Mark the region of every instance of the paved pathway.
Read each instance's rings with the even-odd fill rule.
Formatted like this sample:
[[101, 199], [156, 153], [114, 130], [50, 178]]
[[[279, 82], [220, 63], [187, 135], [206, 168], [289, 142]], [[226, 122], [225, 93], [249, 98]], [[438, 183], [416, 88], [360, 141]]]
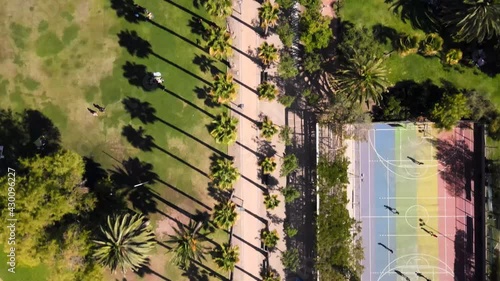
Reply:
[[[237, 203], [242, 203], [244, 210], [240, 210], [240, 217], [233, 230], [233, 238], [232, 243], [240, 247], [240, 261], [236, 267], [233, 277], [234, 281], [260, 280], [260, 270], [266, 254], [261, 249], [260, 232], [269, 222], [269, 228], [278, 230], [282, 239], [278, 245], [279, 250], [285, 250], [282, 224], [273, 224], [267, 215], [263, 202], [263, 186], [258, 175], [259, 168], [257, 155], [259, 138], [259, 132], [254, 122], [258, 121], [261, 113], [269, 116], [273, 122], [279, 125], [284, 125], [285, 121], [284, 107], [276, 102], [260, 102], [255, 90], [260, 82], [260, 67], [253, 61], [258, 47], [264, 40], [253, 30], [252, 23], [258, 21], [258, 11], [259, 3], [252, 0], [245, 0], [241, 2], [235, 2], [233, 16], [229, 20], [229, 26], [235, 37], [233, 44], [234, 48], [234, 55], [232, 61], [234, 65], [232, 70], [236, 81], [239, 85], [239, 97], [232, 106], [232, 114], [239, 118], [238, 138], [237, 143], [230, 147], [230, 154], [235, 157], [235, 163], [241, 174], [241, 179], [235, 184], [235, 196], [233, 200]], [[279, 257], [279, 251], [269, 254], [269, 265], [278, 271], [283, 279], [284, 273]], [[281, 206], [271, 212], [272, 214], [284, 220], [284, 200], [280, 193]], [[272, 143], [279, 156], [283, 155], [284, 145], [278, 142], [276, 137]], [[271, 43], [279, 43], [276, 34], [267, 39]], [[279, 169], [272, 175], [279, 178]], [[243, 108], [238, 108], [237, 104], [244, 104]], [[284, 179], [279, 179], [279, 183], [284, 184]], [[278, 190], [272, 192], [278, 194]], [[279, 162], [281, 158], [277, 157]]]

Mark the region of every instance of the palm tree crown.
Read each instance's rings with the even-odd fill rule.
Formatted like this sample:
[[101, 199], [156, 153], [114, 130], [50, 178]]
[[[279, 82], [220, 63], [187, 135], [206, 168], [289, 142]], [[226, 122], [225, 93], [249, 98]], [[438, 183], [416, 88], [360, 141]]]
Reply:
[[204, 6], [207, 11], [211, 16], [223, 18], [230, 16], [232, 12], [232, 1], [230, 0], [208, 0], [204, 2]]
[[279, 58], [278, 51], [274, 44], [268, 44], [267, 42], [263, 42], [259, 48], [258, 52], [258, 56], [261, 60], [264, 65], [267, 66], [273, 63], [278, 61]]
[[496, 36], [500, 36], [500, 1], [496, 0], [472, 0], [457, 4], [457, 1], [444, 2], [445, 20], [447, 26], [451, 28], [454, 33], [455, 37], [458, 41], [465, 41], [469, 43], [475, 41], [479, 43], [492, 38]]
[[383, 92], [389, 87], [389, 83], [387, 79], [387, 70], [383, 64], [383, 60], [379, 58], [366, 56], [355, 54], [348, 62], [342, 65], [337, 81], [338, 93], [346, 95], [353, 101], [366, 102], [373, 101], [377, 103], [381, 100]]
[[239, 177], [239, 173], [231, 160], [225, 159], [218, 159], [211, 165], [211, 173], [210, 177], [214, 186], [218, 188], [223, 190], [227, 190], [231, 189], [234, 183]]
[[214, 249], [214, 260], [217, 265], [222, 269], [225, 271], [232, 271], [237, 263], [239, 262], [239, 249], [237, 246], [231, 247], [229, 243], [225, 243], [220, 247]]
[[210, 135], [215, 138], [216, 143], [230, 144], [236, 141], [236, 136], [237, 138], [236, 131], [237, 133], [236, 127], [238, 123], [238, 119], [231, 117], [228, 113], [224, 112], [217, 116], [212, 122], [213, 128], [210, 132]]
[[236, 212], [236, 207], [235, 203], [229, 200], [228, 200], [224, 202], [221, 202], [214, 207], [213, 219], [213, 223], [218, 227], [224, 229], [228, 229], [233, 226], [236, 221], [238, 217], [237, 213]]
[[260, 166], [262, 169], [263, 174], [271, 174], [276, 168], [277, 164], [274, 159], [275, 158], [269, 157], [265, 157], [260, 164]]
[[222, 104], [226, 104], [232, 101], [236, 98], [237, 86], [233, 82], [233, 77], [230, 73], [224, 74], [220, 73], [214, 77], [214, 81], [211, 89], [209, 94], [211, 97], [214, 103]]
[[259, 99], [264, 100], [273, 101], [276, 97], [278, 93], [278, 90], [276, 86], [275, 85], [268, 82], [263, 82], [257, 87], [257, 91], [259, 96]]
[[278, 132], [278, 128], [272, 121], [268, 116], [264, 116], [263, 123], [262, 121], [261, 128], [261, 136], [269, 140], [270, 139]]
[[197, 223], [191, 220], [188, 226], [180, 225], [179, 229], [174, 229], [176, 235], [169, 235], [170, 239], [165, 242], [173, 246], [170, 251], [174, 253], [173, 262], [178, 266], [186, 270], [189, 267], [191, 260], [200, 261], [204, 258], [204, 254], [206, 249], [202, 243], [207, 239], [202, 235], [198, 232], [203, 224], [201, 222]]
[[273, 5], [270, 1], [271, 0], [266, 0], [258, 10], [259, 10], [259, 14], [260, 22], [261, 27], [265, 29], [265, 34], [269, 33], [268, 32], [268, 28], [270, 27], [274, 27], [276, 25], [279, 18], [279, 7], [278, 3]]
[[230, 56], [232, 52], [231, 43], [232, 45], [232, 39], [230, 33], [225, 29], [223, 29], [217, 26], [207, 28], [207, 45], [209, 48], [209, 54], [213, 57], [217, 59], [221, 59], [227, 56]]
[[139, 214], [126, 214], [118, 216], [108, 216], [106, 224], [100, 227], [100, 232], [98, 237], [94, 241], [96, 248], [94, 255], [98, 262], [108, 267], [114, 272], [119, 267], [124, 274], [127, 269], [136, 270], [147, 263], [148, 253], [156, 246], [155, 237], [151, 227], [144, 217]]

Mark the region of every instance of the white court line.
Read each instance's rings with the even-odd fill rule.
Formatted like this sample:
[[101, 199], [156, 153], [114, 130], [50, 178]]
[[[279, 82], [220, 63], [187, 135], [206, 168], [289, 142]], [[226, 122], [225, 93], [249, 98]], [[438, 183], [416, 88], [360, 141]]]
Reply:
[[[369, 252], [370, 256], [369, 261], [370, 270], [372, 270], [372, 246], [373, 248], [372, 239], [372, 235], [369, 235]], [[368, 170], [368, 181], [369, 197], [370, 199], [372, 198], [371, 195], [371, 168], [369, 165]], [[368, 205], [369, 209], [369, 214], [371, 218], [371, 199], [370, 201], [369, 199]], [[369, 223], [370, 233], [372, 230], [372, 221], [370, 218]], [[371, 150], [369, 148], [368, 150], [368, 161], [370, 161], [370, 154]], [[370, 273], [370, 281], [372, 281], [372, 276]]]
[[379, 197], [379, 199], [403, 199], [407, 200], [412, 199], [454, 199], [455, 197], [448, 196], [440, 197], [422, 197], [418, 196], [416, 197]]
[[[382, 237], [387, 237], [385, 236], [394, 237], [430, 237], [430, 235], [428, 234], [380, 234], [377, 236]], [[438, 235], [438, 237], [454, 237], [456, 233], [454, 233], [452, 234]]]
[[[386, 190], [388, 196], [389, 194], [389, 173], [386, 169], [387, 184], [387, 186]], [[390, 233], [390, 220], [391, 219], [387, 218], [387, 233]], [[390, 261], [390, 257], [391, 257], [389, 253], [387, 253], [387, 262], [389, 265]], [[391, 248], [390, 244], [389, 235], [387, 238], [387, 242], [388, 248]], [[390, 206], [389, 201], [388, 199], [387, 201], [387, 205]]]

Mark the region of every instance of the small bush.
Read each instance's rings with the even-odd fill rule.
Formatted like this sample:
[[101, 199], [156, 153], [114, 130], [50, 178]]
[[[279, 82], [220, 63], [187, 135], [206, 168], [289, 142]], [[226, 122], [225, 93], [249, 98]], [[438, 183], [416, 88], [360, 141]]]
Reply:
[[281, 190], [282, 195], [283, 194], [286, 203], [290, 203], [294, 201], [299, 198], [300, 198], [300, 192], [293, 186], [287, 186]]
[[300, 263], [299, 254], [297, 248], [292, 248], [282, 253], [280, 260], [285, 268], [291, 271], [297, 271]]
[[290, 238], [292, 238], [298, 234], [298, 230], [295, 228], [289, 226], [285, 228], [285, 234]]
[[396, 49], [401, 56], [405, 56], [417, 52], [418, 48], [419, 41], [418, 37], [405, 34], [400, 34], [398, 38], [396, 40], [395, 45], [394, 43]]
[[282, 95], [278, 98], [278, 102], [279, 102], [284, 106], [287, 108], [289, 108], [293, 103], [295, 101], [295, 97], [286, 95]]
[[461, 50], [457, 49], [450, 49], [446, 54], [444, 59], [446, 64], [450, 65], [454, 65], [459, 63], [459, 62], [462, 58], [463, 54]]
[[428, 34], [424, 40], [420, 42], [420, 53], [425, 56], [432, 56], [438, 54], [442, 49], [444, 41], [443, 40], [438, 34], [432, 33], [433, 34]]

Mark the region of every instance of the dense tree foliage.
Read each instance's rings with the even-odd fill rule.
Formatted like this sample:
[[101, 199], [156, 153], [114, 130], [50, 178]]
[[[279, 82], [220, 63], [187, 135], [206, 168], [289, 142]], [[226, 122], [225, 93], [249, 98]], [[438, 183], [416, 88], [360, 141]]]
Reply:
[[270, 174], [276, 169], [277, 165], [274, 158], [270, 157], [266, 157], [261, 161], [259, 165], [260, 165], [263, 174]]
[[439, 103], [435, 104], [431, 112], [431, 118], [436, 122], [436, 126], [444, 129], [449, 130], [453, 128], [462, 118], [469, 115], [469, 107], [467, 102], [467, 98], [461, 93], [445, 93], [445, 94]]
[[322, 49], [328, 46], [333, 37], [332, 29], [330, 27], [330, 23], [331, 19], [329, 17], [323, 16], [317, 11], [308, 9], [303, 15], [300, 20], [300, 24], [301, 32], [300, 39], [303, 45], [306, 52], [311, 53], [318, 49]]
[[280, 200], [279, 200], [277, 195], [274, 195], [268, 194], [264, 196], [264, 204], [267, 210], [272, 210], [279, 206]]
[[236, 265], [239, 261], [239, 248], [236, 246], [232, 246], [228, 243], [226, 243], [221, 246], [213, 250], [213, 252], [214, 260], [218, 267], [225, 271], [232, 271]]
[[224, 74], [218, 74], [214, 77], [214, 81], [210, 90], [209, 95], [213, 103], [220, 104], [226, 104], [233, 101], [236, 97], [237, 89], [237, 85], [233, 81], [233, 76], [228, 73]]
[[285, 199], [285, 200], [286, 203], [290, 203], [294, 201], [299, 198], [301, 194], [300, 193], [295, 186], [291, 185], [289, 185], [282, 189], [281, 188], [281, 192]]
[[209, 134], [215, 139], [216, 143], [231, 144], [236, 141], [237, 135], [237, 129], [238, 119], [230, 116], [227, 112], [223, 112], [215, 118], [212, 122], [212, 128]]
[[210, 15], [215, 17], [224, 18], [230, 16], [232, 12], [232, 1], [230, 0], [207, 0], [203, 2], [205, 8]]
[[260, 22], [260, 26], [264, 29], [264, 33], [267, 34], [269, 29], [267, 28], [276, 26], [279, 16], [279, 5], [277, 4], [272, 4], [270, 0], [266, 0], [258, 10]]
[[280, 59], [277, 70], [278, 74], [281, 78], [288, 79], [296, 77], [299, 73], [298, 68], [295, 63], [294, 59], [289, 53], [285, 52], [286, 53], [283, 53]]
[[275, 248], [279, 240], [279, 235], [277, 231], [275, 229], [271, 231], [267, 229], [263, 229], [261, 232], [261, 240], [264, 245], [268, 248], [270, 249]]
[[228, 200], [218, 203], [214, 208], [213, 219], [213, 223], [218, 227], [224, 229], [228, 229], [232, 227], [238, 218], [238, 214], [236, 212], [236, 206], [234, 202]]
[[293, 272], [297, 271], [299, 267], [300, 263], [299, 253], [297, 249], [298, 248], [292, 248], [281, 253], [281, 255], [280, 259], [284, 267], [289, 270]]
[[207, 46], [209, 49], [209, 54], [213, 57], [217, 59], [221, 59], [231, 55], [232, 53], [232, 46], [231, 48], [232, 40], [231, 35], [228, 31], [217, 26], [211, 26], [207, 28], [206, 35]]
[[284, 22], [279, 24], [277, 28], [276, 27], [276, 32], [284, 46], [289, 48], [292, 47], [293, 42], [295, 34], [293, 29], [291, 25], [286, 21]]
[[200, 234], [200, 230], [203, 224], [201, 222], [197, 223], [191, 220], [188, 226], [180, 225], [178, 229], [174, 229], [175, 233], [174, 235], [169, 235], [169, 239], [165, 242], [173, 247], [169, 251], [174, 253], [173, 262], [182, 269], [188, 269], [192, 261], [200, 261], [205, 259], [204, 255], [207, 249], [202, 242], [206, 241], [206, 237]]
[[273, 123], [271, 119], [267, 116], [264, 116], [264, 117], [261, 124], [260, 123], [261, 136], [269, 140], [279, 131], [278, 126]]
[[268, 82], [262, 82], [257, 88], [257, 92], [260, 100], [264, 100], [271, 101], [275, 100], [278, 93], [278, 89], [275, 85]]
[[280, 176], [285, 177], [294, 172], [299, 168], [299, 164], [298, 159], [295, 154], [288, 154], [284, 156], [282, 160], [282, 164], [280, 170]]
[[319, 191], [320, 208], [317, 220], [318, 230], [317, 243], [316, 247], [318, 256], [316, 266], [322, 279], [325, 280], [360, 280], [363, 268], [361, 262], [363, 259], [363, 251], [361, 243], [361, 237], [358, 235], [359, 229], [354, 219], [351, 218], [347, 208], [348, 200], [345, 186], [348, 182], [348, 176], [347, 169], [350, 162], [340, 154], [333, 156], [331, 160], [325, 156], [321, 156], [318, 165], [318, 187]]
[[264, 66], [268, 66], [278, 61], [279, 57], [278, 50], [275, 46], [274, 44], [270, 44], [266, 41], [262, 43], [258, 49], [258, 56], [261, 60]]
[[232, 188], [234, 183], [239, 177], [239, 173], [237, 169], [234, 165], [233, 161], [226, 159], [216, 159], [212, 164], [210, 168], [211, 171], [210, 178], [212, 180], [212, 184], [217, 188], [224, 190], [228, 190]]

